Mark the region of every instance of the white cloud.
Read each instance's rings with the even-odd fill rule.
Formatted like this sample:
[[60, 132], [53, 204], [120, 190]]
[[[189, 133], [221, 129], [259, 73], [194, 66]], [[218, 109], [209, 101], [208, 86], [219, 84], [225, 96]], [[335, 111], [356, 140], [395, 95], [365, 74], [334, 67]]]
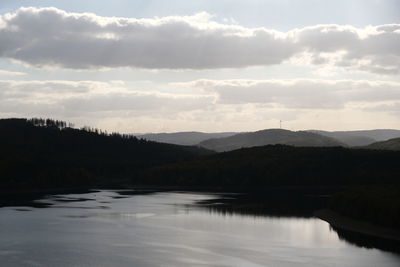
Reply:
[[[79, 125], [87, 124], [98, 127], [104, 127], [112, 131], [132, 132], [170, 130], [201, 130], [205, 131], [254, 130], [278, 126], [281, 118], [288, 129], [304, 129], [308, 128], [343, 129], [387, 127], [399, 124], [400, 83], [383, 81], [345, 80], [316, 80], [294, 79], [292, 80], [198, 80], [191, 82], [169, 84], [164, 86], [158, 85], [157, 91], [141, 90], [140, 85], [127, 85], [120, 81], [101, 82], [93, 81], [68, 81], [60, 80], [38, 81], [24, 81], [0, 80], [0, 117], [50, 117], [71, 121]], [[192, 93], [184, 95], [185, 89]], [[152, 88], [151, 84], [146, 88]]]
[[18, 114], [22, 116], [42, 116], [51, 117], [56, 115], [61, 116], [73, 117], [80, 116], [92, 116], [93, 114], [102, 112], [109, 113], [127, 112], [131, 116], [141, 115], [158, 116], [166, 116], [183, 112], [206, 108], [214, 103], [214, 97], [209, 95], [179, 95], [163, 93], [155, 91], [143, 91], [126, 88], [120, 81], [105, 82], [89, 81], [24, 81], [0, 80], [0, 113], [11, 113]]
[[[42, 116], [51, 116], [55, 113], [71, 116], [91, 116], [95, 113], [114, 113], [123, 112], [132, 116], [145, 116], [165, 117], [197, 111], [191, 115], [194, 120], [232, 116], [238, 119], [242, 116], [247, 117], [251, 113], [261, 110], [268, 109], [269, 113], [288, 114], [279, 116], [293, 116], [292, 111], [309, 110], [342, 110], [347, 108], [379, 111], [380, 106], [383, 112], [388, 111], [388, 107], [398, 107], [390, 104], [394, 101], [400, 102], [400, 83], [384, 81], [291, 79], [293, 80], [196, 80], [191, 82], [177, 83], [171, 83], [163, 87], [159, 86], [157, 91], [142, 90], [138, 87], [130, 88], [120, 81], [103, 82], [91, 81], [68, 81], [60, 80], [38, 81], [26, 81], [0, 80], [0, 112], [6, 113], [15, 112], [31, 116], [36, 114]], [[182, 94], [186, 90], [193, 93], [187, 94]]]
[[400, 69], [400, 24], [373, 26], [362, 28], [344, 25], [319, 25], [294, 30], [284, 33], [263, 28], [248, 28], [240, 26], [215, 22], [209, 14], [203, 13], [192, 16], [176, 16], [148, 19], [102, 17], [86, 13], [70, 13], [54, 8], [21, 8], [17, 12], [6, 14], [0, 17], [0, 56], [38, 67], [59, 67], [76, 69], [126, 67], [154, 69], [193, 69], [238, 68], [253, 66], [277, 64], [303, 53], [309, 53], [313, 59], [310, 64], [331, 64], [344, 68], [386, 74], [398, 74]]
[[7, 14], [1, 17], [3, 27], [0, 33], [0, 54], [4, 57], [13, 59], [36, 66], [58, 66], [70, 68], [114, 67], [165, 68], [177, 69], [182, 68], [200, 69], [204, 68], [235, 67], [280, 63], [283, 59], [289, 57], [295, 51], [293, 45], [286, 41], [276, 32], [259, 29], [252, 30], [237, 26], [227, 26], [211, 21], [209, 15], [204, 13], [187, 17], [169, 17], [150, 19], [133, 19], [100, 17], [93, 14], [83, 14], [69, 13], [53, 8], [22, 8], [13, 14]]
[[382, 103], [378, 103], [375, 105], [365, 107], [364, 111], [375, 112], [385, 112], [393, 115], [397, 117], [400, 117], [400, 101], [398, 98], [397, 101], [387, 102]]
[[88, 112], [119, 111], [123, 110], [132, 112], [131, 115], [147, 114], [158, 115], [167, 115], [171, 113], [175, 113], [184, 112], [190, 110], [203, 109], [212, 104], [214, 98], [209, 96], [176, 96], [167, 94], [131, 92], [123, 94], [119, 93], [102, 94], [98, 94], [88, 97], [78, 97], [70, 98], [60, 101], [58, 104], [64, 107], [65, 109], [83, 113]]
[[353, 102], [363, 102], [372, 103], [380, 101], [385, 101], [400, 100], [400, 82], [376, 81], [352, 80], [322, 80], [300, 79], [293, 79], [291, 80], [199, 80], [187, 83], [177, 83], [176, 86], [201, 89], [207, 92], [214, 92], [218, 97], [217, 103], [224, 104], [244, 104], [248, 103], [275, 104], [292, 109], [340, 109]]
[[319, 25], [298, 30], [293, 31], [293, 35], [295, 36], [297, 43], [303, 46], [305, 50], [313, 55], [313, 63], [318, 64], [322, 64], [326, 62], [331, 62], [338, 66], [353, 68], [366, 71], [385, 74], [398, 74], [400, 70], [400, 24], [389, 24], [374, 27], [370, 26], [363, 29], [359, 29], [352, 26], [328, 25]]
[[54, 80], [42, 81], [34, 80], [28, 81], [6, 80], [0, 80], [1, 93], [0, 97], [0, 101], [11, 100], [11, 99], [38, 103], [55, 101], [61, 99], [78, 95], [83, 95], [94, 91], [99, 92], [118, 91], [122, 89], [114, 83], [110, 83], [93, 81], [76, 81]]
[[0, 76], [19, 76], [26, 75], [26, 73], [20, 72], [11, 71], [3, 70], [0, 69]]

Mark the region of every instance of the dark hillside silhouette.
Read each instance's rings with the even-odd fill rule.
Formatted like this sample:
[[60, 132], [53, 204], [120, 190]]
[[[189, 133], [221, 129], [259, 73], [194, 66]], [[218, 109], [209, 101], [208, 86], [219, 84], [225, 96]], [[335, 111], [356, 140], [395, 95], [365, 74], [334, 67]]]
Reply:
[[46, 119], [1, 119], [0, 124], [0, 168], [1, 178], [0, 183], [3, 188], [31, 188], [54, 187], [67, 187], [83, 185], [110, 184], [119, 184], [125, 181], [133, 182], [142, 170], [162, 164], [190, 159], [196, 156], [210, 153], [212, 152], [195, 147], [156, 143], [140, 139], [129, 135], [111, 134], [87, 127], [80, 129], [71, 128], [72, 125], [61, 121]]
[[360, 187], [355, 187], [336, 194], [331, 198], [330, 205], [331, 209], [349, 217], [373, 223], [379, 225], [400, 229], [400, 186], [377, 186], [373, 187], [369, 186], [362, 186]]
[[388, 184], [400, 184], [400, 167], [398, 163], [400, 158], [400, 152], [391, 151], [341, 148], [342, 147], [297, 147], [282, 145], [269, 145], [261, 147], [247, 148], [211, 155], [190, 161], [183, 164], [179, 163], [158, 167], [149, 171], [145, 181], [149, 183], [159, 184], [236, 187], [243, 188], [247, 187], [260, 189], [271, 186], [336, 186]]

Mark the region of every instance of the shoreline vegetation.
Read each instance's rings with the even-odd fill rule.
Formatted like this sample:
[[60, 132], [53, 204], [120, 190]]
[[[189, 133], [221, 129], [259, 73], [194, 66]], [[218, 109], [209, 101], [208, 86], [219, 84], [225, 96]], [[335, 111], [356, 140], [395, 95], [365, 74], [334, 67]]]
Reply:
[[367, 221], [357, 220], [343, 215], [328, 209], [321, 210], [314, 211], [314, 216], [327, 222], [332, 230], [336, 232], [339, 238], [354, 245], [370, 249], [379, 249], [392, 252], [399, 254], [400, 252], [400, 230], [374, 224]]
[[329, 223], [332, 227], [361, 234], [380, 238], [399, 242], [400, 246], [400, 230], [392, 228], [380, 226], [366, 221], [357, 220], [347, 216], [345, 216], [334, 211], [327, 209], [320, 209], [322, 210], [317, 210], [313, 213], [316, 217]]
[[329, 207], [332, 211], [337, 212], [345, 216], [347, 216], [356, 220], [360, 220], [384, 227], [394, 228], [395, 229], [400, 230], [400, 187], [395, 185], [389, 186], [359, 186], [340, 191], [332, 196], [330, 200]]

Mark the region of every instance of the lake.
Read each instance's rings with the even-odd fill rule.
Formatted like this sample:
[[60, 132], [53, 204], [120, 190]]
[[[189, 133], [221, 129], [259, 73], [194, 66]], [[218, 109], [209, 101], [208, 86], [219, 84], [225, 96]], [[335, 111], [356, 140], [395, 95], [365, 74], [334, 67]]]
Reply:
[[103, 190], [80, 194], [55, 195], [36, 201], [44, 207], [0, 207], [0, 266], [186, 266], [283, 266], [353, 266], [374, 266], [387, 267], [400, 265], [400, 256], [394, 253], [360, 247], [339, 238], [337, 232], [330, 227], [328, 223], [316, 218], [275, 216], [220, 212], [216, 209], [210, 209], [203, 205], [195, 204], [219, 198], [219, 194], [173, 192], [138, 194], [132, 192]]

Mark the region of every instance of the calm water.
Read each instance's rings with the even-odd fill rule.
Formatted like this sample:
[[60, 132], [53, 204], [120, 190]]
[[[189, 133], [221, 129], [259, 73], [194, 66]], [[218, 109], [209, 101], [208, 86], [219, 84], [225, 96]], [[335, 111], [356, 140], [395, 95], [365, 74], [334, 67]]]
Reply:
[[186, 266], [350, 266], [400, 266], [400, 256], [392, 253], [358, 247], [339, 239], [337, 233], [329, 228], [329, 224], [318, 219], [264, 217], [257, 217], [246, 215], [226, 215], [191, 205], [197, 201], [217, 197], [209, 194], [175, 193], [161, 193], [142, 195], [123, 196], [114, 191], [102, 191], [93, 193], [70, 195], [58, 195], [40, 201], [54, 204], [47, 208], [8, 207], [0, 209], [0, 266]]

